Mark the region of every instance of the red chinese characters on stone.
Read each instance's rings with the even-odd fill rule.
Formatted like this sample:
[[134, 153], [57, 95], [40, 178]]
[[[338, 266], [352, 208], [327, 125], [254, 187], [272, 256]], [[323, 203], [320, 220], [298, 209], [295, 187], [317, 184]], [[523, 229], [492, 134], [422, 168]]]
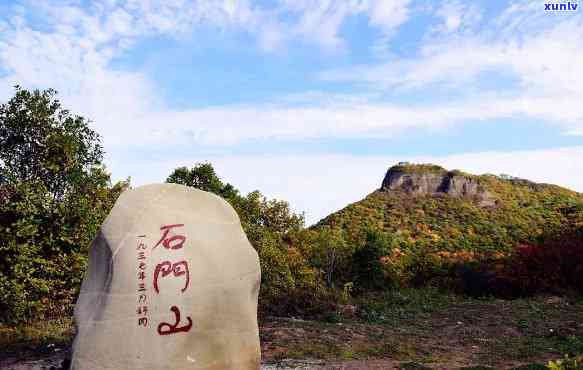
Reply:
[[[188, 289], [190, 280], [188, 264], [186, 260], [182, 260], [173, 263], [167, 260], [158, 263], [154, 271], [153, 280], [154, 289], [158, 295], [160, 292], [158, 283], [160, 278], [164, 278], [172, 274], [172, 277], [180, 277], [184, 276], [184, 286], [181, 290], [182, 294]], [[154, 249], [162, 244], [164, 248], [170, 251], [183, 248], [186, 240], [186, 237], [175, 232], [173, 229], [183, 227], [184, 224], [163, 225], [160, 229], [163, 233], [163, 235], [153, 248]], [[178, 306], [172, 305], [170, 309], [175, 314], [175, 324], [163, 322], [158, 325], [157, 331], [159, 335], [167, 335], [182, 332], [187, 332], [191, 330], [192, 326], [192, 321], [190, 317], [186, 317], [188, 323], [180, 326], [181, 316]], [[170, 236], [170, 231], [174, 231], [174, 235]]]
[[186, 325], [179, 327], [180, 319], [181, 316], [178, 307], [173, 306], [169, 309], [174, 313], [175, 317], [175, 324], [171, 324], [162, 322], [158, 326], [157, 330], [159, 335], [167, 335], [179, 332], [187, 332], [191, 329], [192, 325], [192, 321], [190, 317], [187, 317], [188, 323]]
[[172, 264], [170, 261], [165, 261], [157, 265], [154, 272], [153, 283], [155, 291], [159, 294], [158, 279], [161, 272], [161, 277], [165, 277], [172, 273], [174, 277], [179, 277], [185, 275], [185, 284], [181, 291], [182, 292], [186, 291], [189, 285], [189, 272], [188, 265], [187, 261], [183, 260]]
[[161, 242], [165, 249], [170, 249], [174, 250], [182, 248], [186, 239], [186, 237], [182, 235], [176, 235], [168, 237], [169, 232], [174, 228], [181, 227], [185, 224], [174, 224], [170, 225], [164, 225], [159, 229], [164, 232], [161, 238], [154, 247], [153, 250], [160, 245]]

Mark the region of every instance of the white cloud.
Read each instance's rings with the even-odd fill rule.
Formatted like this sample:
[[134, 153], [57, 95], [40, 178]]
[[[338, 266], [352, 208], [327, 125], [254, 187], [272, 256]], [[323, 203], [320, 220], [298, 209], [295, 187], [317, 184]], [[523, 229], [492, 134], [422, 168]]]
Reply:
[[[131, 1], [120, 3], [113, 1], [101, 1], [91, 2], [88, 9], [56, 3], [40, 3], [34, 8], [28, 9], [18, 8], [0, 38], [0, 67], [5, 74], [0, 76], [0, 100], [4, 100], [13, 94], [12, 86], [19, 84], [25, 87], [53, 88], [59, 91], [61, 100], [75, 112], [91, 118], [100, 125], [98, 129], [109, 141], [126, 144], [134, 138], [135, 130], [148, 130], [159, 126], [159, 121], [148, 127], [143, 125], [143, 118], [161, 107], [162, 103], [155, 94], [156, 89], [145, 75], [137, 71], [117, 71], [110, 68], [111, 61], [124, 52], [139, 38], [154, 34], [166, 34], [171, 36], [192, 30], [195, 24], [211, 24], [218, 28], [238, 27], [244, 31], [256, 26], [258, 14], [254, 12], [246, 1], [223, 0], [219, 1]], [[39, 19], [43, 19], [42, 31], [25, 20], [26, 12], [33, 12]]]
[[[433, 88], [437, 90], [443, 88], [471, 91], [483, 81], [510, 77], [515, 81], [500, 83], [494, 90], [508, 101], [501, 101], [502, 105], [519, 104], [514, 110], [530, 117], [550, 119], [556, 121], [568, 120], [572, 123], [576, 121], [576, 128], [570, 127], [570, 133], [580, 132], [583, 124], [583, 105], [575, 102], [583, 100], [583, 65], [577, 61], [583, 59], [583, 13], [565, 14], [559, 16], [545, 13], [542, 1], [516, 2], [500, 15], [480, 28], [473, 29], [471, 25], [479, 20], [479, 13], [456, 1], [446, 1], [435, 13], [444, 20], [440, 31], [431, 35], [419, 49], [419, 55], [411, 59], [393, 58], [384, 63], [323, 72], [320, 77], [324, 80], [359, 83], [380, 90], [390, 89], [413, 90]], [[467, 97], [453, 104], [466, 107]], [[482, 111], [476, 110], [474, 118], [481, 118]], [[450, 33], [461, 28], [466, 32]]]
[[408, 20], [410, 13], [409, 7], [411, 2], [410, 0], [395, 1], [379, 0], [370, 0], [367, 9], [370, 21], [371, 24], [380, 28], [387, 33], [392, 33], [395, 29]]
[[336, 70], [324, 72], [322, 78], [330, 80], [367, 83], [376, 86], [410, 88], [418, 88], [437, 83], [455, 83], [455, 85], [475, 83], [480, 74], [484, 72], [510, 72], [519, 80], [523, 89], [559, 92], [583, 92], [583, 66], [577, 62], [583, 55], [583, 17], [574, 17], [568, 20], [556, 23], [550, 29], [540, 30], [533, 34], [525, 35], [526, 30], [515, 31], [514, 37], [508, 37], [492, 39], [485, 35], [472, 35], [460, 37], [449, 37], [443, 40], [433, 39], [421, 48], [420, 58], [402, 59], [394, 59], [385, 64], [358, 67], [345, 70]]
[[[387, 1], [368, 0], [284, 2], [272, 9], [262, 9], [246, 1], [221, 0], [203, 1], [184, 0], [162, 1], [128, 1], [121, 3], [106, 0], [93, 2], [85, 9], [71, 4], [41, 3], [35, 9], [19, 9], [5, 33], [0, 36], [0, 66], [9, 73], [0, 78], [0, 99], [7, 99], [12, 93], [11, 85], [19, 84], [25, 87], [55, 88], [60, 94], [61, 100], [71, 109], [94, 120], [108, 145], [125, 145], [134, 138], [135, 131], [144, 132], [143, 143], [168, 143], [173, 140], [196, 142], [207, 144], [227, 144], [258, 137], [294, 138], [317, 137], [323, 134], [336, 133], [340, 136], [365, 133], [371, 129], [407, 126], [416, 126], [404, 122], [403, 115], [410, 111], [392, 107], [369, 107], [362, 105], [334, 110], [333, 106], [316, 108], [289, 108], [284, 105], [265, 109], [257, 107], [219, 107], [187, 112], [175, 112], [164, 109], [164, 104], [155, 93], [156, 89], [147, 77], [139, 71], [111, 70], [111, 60], [125, 53], [138, 38], [154, 34], [173, 35], [190, 30], [197, 24], [210, 24], [220, 28], [237, 27], [241, 30], [258, 34], [260, 45], [267, 49], [275, 48], [280, 43], [301, 34], [307, 37], [315, 36], [325, 43], [340, 44], [339, 29], [346, 17], [363, 12], [369, 15], [372, 23], [388, 31], [407, 20], [407, 2]], [[27, 23], [25, 19], [27, 12], [34, 12], [44, 20], [42, 31]], [[297, 18], [289, 24], [271, 19], [274, 15], [281, 16], [281, 12], [297, 12]], [[395, 123], [379, 115], [394, 113], [402, 117], [394, 117]], [[265, 31], [260, 27], [266, 23]]]
[[[112, 145], [125, 145], [124, 138], [131, 137], [136, 130], [140, 130], [140, 145], [160, 145], [187, 146], [191, 145], [218, 146], [236, 145], [251, 140], [298, 140], [320, 138], [346, 138], [351, 139], [392, 137], [408, 130], [425, 130], [429, 132], [461, 124], [483, 124], [488, 121], [503, 118], [519, 118], [524, 117], [552, 122], [565, 132], [576, 134], [583, 132], [583, 111], [578, 105], [580, 100], [572, 96], [566, 96], [560, 100], [549, 97], [509, 97], [496, 94], [486, 94], [468, 98], [462, 102], [403, 105], [367, 101], [367, 96], [349, 98], [323, 95], [320, 102], [304, 106], [302, 100], [310, 96], [318, 98], [320, 94], [315, 93], [297, 97], [299, 104], [293, 102], [293, 96], [278, 104], [220, 106], [179, 112], [163, 111], [128, 118], [122, 127], [113, 119], [101, 119], [101, 130]], [[114, 136], [121, 140], [113, 141]]]
[[482, 14], [481, 11], [476, 4], [463, 3], [458, 0], [444, 0], [434, 13], [443, 20], [433, 31], [440, 33], [449, 33], [469, 31], [475, 29], [479, 24], [482, 18]]
[[279, 14], [295, 15], [291, 21], [279, 21], [279, 26], [285, 30], [288, 38], [298, 37], [308, 42], [319, 44], [330, 50], [342, 50], [346, 47], [344, 41], [339, 34], [344, 23], [348, 17], [356, 15], [363, 15], [367, 17], [370, 25], [381, 32], [385, 41], [392, 35], [397, 28], [409, 19], [410, 0], [289, 0], [280, 0]]

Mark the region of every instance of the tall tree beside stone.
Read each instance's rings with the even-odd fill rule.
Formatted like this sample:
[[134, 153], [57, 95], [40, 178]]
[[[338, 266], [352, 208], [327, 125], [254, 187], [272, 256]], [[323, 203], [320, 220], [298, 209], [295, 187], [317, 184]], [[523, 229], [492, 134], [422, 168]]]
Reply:
[[186, 167], [180, 167], [174, 170], [166, 180], [167, 183], [173, 183], [193, 187], [198, 189], [216, 194], [229, 201], [235, 201], [239, 196], [239, 192], [231, 184], [222, 182], [216, 173], [211, 163], [198, 163], [190, 169]]
[[273, 232], [280, 236], [290, 231], [301, 229], [304, 224], [303, 216], [292, 212], [287, 202], [274, 199], [269, 200], [258, 191], [251, 192], [245, 196], [240, 195], [239, 190], [229, 183], [224, 183], [217, 174], [212, 164], [206, 162], [195, 164], [192, 168], [182, 167], [176, 168], [167, 178], [166, 182], [189, 186], [205, 191], [211, 192], [222, 197], [232, 205], [239, 215], [242, 224], [252, 243], [260, 237], [254, 238], [254, 234], [260, 234], [266, 231]]
[[89, 127], [89, 121], [83, 117], [71, 114], [68, 110], [62, 108], [60, 102], [56, 97], [56, 91], [51, 89], [29, 91], [16, 86], [16, 94], [7, 103], [0, 105], [0, 173], [7, 183], [20, 183], [26, 181], [40, 181], [55, 198], [61, 199], [75, 187], [85, 183], [93, 174], [91, 169], [101, 165], [103, 153], [99, 135]]
[[43, 318], [49, 315], [69, 315], [87, 262], [87, 247], [118, 196], [128, 185], [126, 181], [111, 187], [110, 178], [102, 164], [103, 152], [98, 134], [89, 127], [89, 121], [62, 108], [54, 90], [30, 91], [17, 87], [14, 97], [0, 105], [0, 256], [0, 296], [5, 298], [0, 303], [0, 321], [17, 321]]

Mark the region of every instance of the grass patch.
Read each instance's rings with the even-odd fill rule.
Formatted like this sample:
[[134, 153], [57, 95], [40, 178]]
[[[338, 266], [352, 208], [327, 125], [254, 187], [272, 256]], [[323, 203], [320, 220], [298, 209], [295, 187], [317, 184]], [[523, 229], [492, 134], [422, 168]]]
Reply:
[[415, 289], [411, 288], [397, 290], [393, 290], [381, 293], [365, 295], [357, 298], [357, 304], [360, 308], [359, 313], [359, 317], [364, 321], [368, 323], [382, 323], [396, 325], [406, 322], [413, 321], [421, 316], [427, 317], [427, 315], [445, 309], [454, 304], [472, 300], [441, 291], [439, 289], [428, 287]]
[[428, 369], [430, 370], [431, 368], [424, 365], [420, 363], [416, 362], [406, 362], [399, 365], [399, 369], [419, 369], [423, 370], [424, 369]]
[[64, 318], [56, 320], [41, 321], [30, 323], [20, 324], [16, 326], [0, 324], [0, 356], [6, 357], [24, 352], [32, 352], [40, 354], [53, 352], [55, 347], [68, 347], [72, 341], [74, 334], [73, 318]]
[[298, 359], [333, 359], [342, 358], [344, 352], [342, 346], [335, 343], [319, 343], [309, 342], [311, 343], [293, 344], [287, 349], [287, 358]]
[[[498, 361], [523, 361], [537, 358], [544, 354], [559, 358], [565, 354], [576, 355], [583, 354], [583, 305], [575, 301], [569, 302], [568, 298], [546, 297], [540, 297], [533, 299], [524, 299], [509, 301], [501, 301], [488, 304], [481, 308], [482, 313], [476, 312], [470, 312], [485, 321], [484, 325], [474, 326], [481, 330], [480, 336], [485, 340], [480, 341], [478, 335], [468, 338], [470, 342], [480, 345], [483, 349], [478, 357], [484, 362], [494, 364]], [[496, 315], [489, 315], [485, 312], [489, 306], [491, 310], [496, 310]]]
[[519, 361], [528, 360], [535, 357], [541, 353], [552, 352], [558, 353], [552, 342], [540, 337], [518, 337], [514, 338], [502, 338], [498, 341], [491, 342], [486, 351], [480, 356], [483, 362], [491, 362], [503, 360], [515, 360]]
[[363, 360], [370, 359], [389, 358], [403, 361], [415, 359], [417, 355], [417, 351], [414, 344], [409, 342], [396, 340], [389, 340], [360, 343], [352, 343], [348, 344], [340, 341], [334, 342], [322, 342], [314, 340], [309, 341], [290, 343], [285, 355], [287, 358], [298, 359], [346, 360]]
[[548, 370], [548, 367], [542, 364], [529, 364], [522, 366], [513, 368], [513, 369], [510, 370]]

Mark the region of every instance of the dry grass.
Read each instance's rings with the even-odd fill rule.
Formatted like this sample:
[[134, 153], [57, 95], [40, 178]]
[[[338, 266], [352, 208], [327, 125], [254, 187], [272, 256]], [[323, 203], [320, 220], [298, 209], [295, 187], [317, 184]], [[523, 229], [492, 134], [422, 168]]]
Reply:
[[[531, 369], [540, 368], [550, 360], [562, 358], [566, 354], [583, 355], [583, 303], [559, 297], [541, 297], [514, 301], [464, 299], [452, 296], [440, 295], [436, 291], [420, 290], [388, 294], [360, 303], [357, 317], [335, 317], [333, 322], [307, 321], [290, 318], [266, 318], [260, 326], [263, 361], [274, 364], [284, 359], [324, 360], [323, 368], [352, 368], [356, 369], [389, 367], [446, 369], [465, 368], [481, 368], [508, 369], [528, 365]], [[55, 357], [55, 349], [66, 352], [71, 342], [73, 331], [72, 320], [39, 322], [13, 327], [0, 325], [0, 365], [26, 360]]]

